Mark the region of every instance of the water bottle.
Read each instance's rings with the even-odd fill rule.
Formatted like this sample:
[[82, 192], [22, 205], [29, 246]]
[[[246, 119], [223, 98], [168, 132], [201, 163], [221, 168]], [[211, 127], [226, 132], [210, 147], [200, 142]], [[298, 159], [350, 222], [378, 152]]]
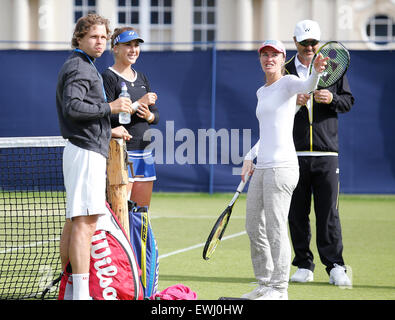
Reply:
[[[122, 124], [127, 124], [131, 122], [131, 114], [126, 112], [120, 112], [119, 115], [119, 123]], [[125, 97], [130, 99], [130, 96], [127, 91], [127, 87], [124, 81], [121, 84], [121, 92], [119, 96], [120, 97]]]

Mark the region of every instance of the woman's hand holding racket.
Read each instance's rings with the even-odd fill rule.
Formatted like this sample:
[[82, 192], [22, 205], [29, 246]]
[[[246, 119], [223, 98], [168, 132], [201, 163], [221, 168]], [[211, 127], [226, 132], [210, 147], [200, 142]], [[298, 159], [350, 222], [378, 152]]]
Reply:
[[248, 177], [252, 175], [254, 171], [254, 167], [253, 162], [252, 160], [244, 160], [243, 163], [241, 174], [241, 180], [244, 182], [246, 182], [247, 173], [248, 175]]
[[243, 190], [245, 186], [249, 179], [250, 175], [246, 174], [248, 175], [243, 176], [242, 180], [239, 184], [235, 193], [228, 205], [216, 221], [206, 241], [203, 251], [203, 259], [209, 260], [223, 236], [227, 226], [234, 206], [240, 194]]

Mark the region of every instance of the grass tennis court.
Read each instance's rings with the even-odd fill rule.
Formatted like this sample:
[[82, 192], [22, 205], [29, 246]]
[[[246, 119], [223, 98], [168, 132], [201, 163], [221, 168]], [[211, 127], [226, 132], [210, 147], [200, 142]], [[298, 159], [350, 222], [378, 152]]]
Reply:
[[[164, 193], [154, 193], [150, 212], [153, 229], [158, 243], [160, 260], [159, 275], [159, 291], [178, 283], [186, 285], [196, 292], [199, 300], [217, 300], [220, 296], [238, 297], [254, 288], [254, 279], [250, 259], [248, 238], [244, 230], [246, 193], [241, 195], [234, 208], [231, 219], [223, 239], [211, 259], [205, 262], [202, 257], [203, 246], [214, 222], [234, 194]], [[311, 214], [313, 236], [311, 248], [315, 256], [316, 269], [314, 275], [314, 282], [303, 284], [289, 284], [289, 299], [294, 300], [395, 300], [395, 239], [394, 235], [395, 225], [395, 195], [342, 195], [340, 199], [340, 212], [342, 224], [345, 262], [350, 268], [353, 285], [352, 289], [343, 289], [328, 284], [328, 277], [319, 259], [315, 246], [314, 214]], [[22, 281], [20, 285], [29, 280], [12, 280], [9, 276], [25, 264], [32, 263], [30, 274], [38, 273], [40, 279], [50, 271], [52, 276], [59, 275], [56, 270], [42, 268], [54, 263], [43, 262], [47, 257], [36, 254], [36, 247], [44, 243], [51, 246], [51, 252], [55, 252], [54, 259], [59, 259], [56, 253], [59, 239], [54, 236], [62, 229], [60, 221], [52, 225], [52, 220], [44, 221], [39, 237], [34, 234], [34, 239], [25, 239], [22, 246], [10, 249], [6, 243], [0, 255], [0, 259], [4, 258], [6, 253], [15, 251], [14, 261], [3, 261], [10, 265], [10, 269], [4, 269], [0, 277], [0, 285], [8, 286], [4, 281]], [[58, 212], [58, 207], [38, 201], [36, 196], [34, 204], [36, 215], [26, 214], [24, 219], [14, 221], [11, 226], [15, 227], [11, 237], [19, 237], [26, 233], [30, 224], [35, 225], [42, 218], [41, 210], [50, 208]], [[29, 287], [38, 284], [29, 282]], [[292, 267], [291, 274], [297, 269]]]
[[[232, 194], [214, 194], [154, 193], [151, 208], [152, 225], [158, 243], [160, 259], [159, 274], [159, 291], [178, 283], [186, 285], [196, 292], [199, 299], [217, 299], [221, 296], [238, 297], [254, 288], [254, 279], [250, 259], [248, 238], [244, 232], [246, 195], [242, 194], [236, 204], [229, 224], [224, 236], [231, 238], [221, 241], [210, 261], [202, 260], [203, 245], [214, 222], [231, 198]], [[316, 266], [313, 282], [305, 284], [289, 284], [289, 300], [305, 300], [391, 300], [395, 299], [395, 195], [342, 195], [340, 199], [340, 213], [342, 225], [345, 263], [350, 268], [353, 285], [351, 289], [344, 289], [328, 284], [329, 279], [324, 268], [319, 259], [315, 244], [314, 212], [310, 217], [313, 235], [311, 248], [314, 254]], [[291, 274], [297, 269], [292, 265]]]

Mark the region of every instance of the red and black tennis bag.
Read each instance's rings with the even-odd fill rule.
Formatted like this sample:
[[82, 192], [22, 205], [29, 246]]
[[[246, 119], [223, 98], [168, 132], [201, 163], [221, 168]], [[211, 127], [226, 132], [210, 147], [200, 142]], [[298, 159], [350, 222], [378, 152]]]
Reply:
[[[111, 208], [107, 205], [108, 211], [105, 215], [101, 215], [98, 219], [96, 231], [92, 239], [89, 282], [90, 296], [95, 300], [142, 300], [144, 297], [144, 292], [140, 281], [141, 271], [132, 246], [127, 237], [125, 232]], [[58, 300], [72, 300], [72, 271], [69, 263], [63, 273], [59, 290]]]

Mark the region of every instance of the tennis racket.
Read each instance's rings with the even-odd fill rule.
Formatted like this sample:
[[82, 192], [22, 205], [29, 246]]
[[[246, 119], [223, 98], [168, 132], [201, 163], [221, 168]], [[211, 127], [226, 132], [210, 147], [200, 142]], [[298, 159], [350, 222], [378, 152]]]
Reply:
[[204, 247], [203, 254], [203, 259], [209, 260], [216, 248], [219, 242], [222, 238], [228, 224], [234, 205], [239, 197], [240, 194], [243, 190], [250, 177], [248, 173], [245, 176], [245, 182], [241, 181], [237, 188], [237, 190], [234, 195], [232, 199], [226, 208], [219, 217], [215, 223], [208, 237]]
[[321, 89], [327, 88], [331, 86], [341, 79], [346, 72], [350, 64], [350, 56], [349, 52], [340, 42], [334, 41], [330, 41], [321, 46], [315, 54], [312, 61], [310, 65], [310, 73], [311, 73], [315, 59], [320, 53], [324, 58], [329, 57], [326, 68], [323, 73], [322, 73], [318, 84], [318, 88]]

